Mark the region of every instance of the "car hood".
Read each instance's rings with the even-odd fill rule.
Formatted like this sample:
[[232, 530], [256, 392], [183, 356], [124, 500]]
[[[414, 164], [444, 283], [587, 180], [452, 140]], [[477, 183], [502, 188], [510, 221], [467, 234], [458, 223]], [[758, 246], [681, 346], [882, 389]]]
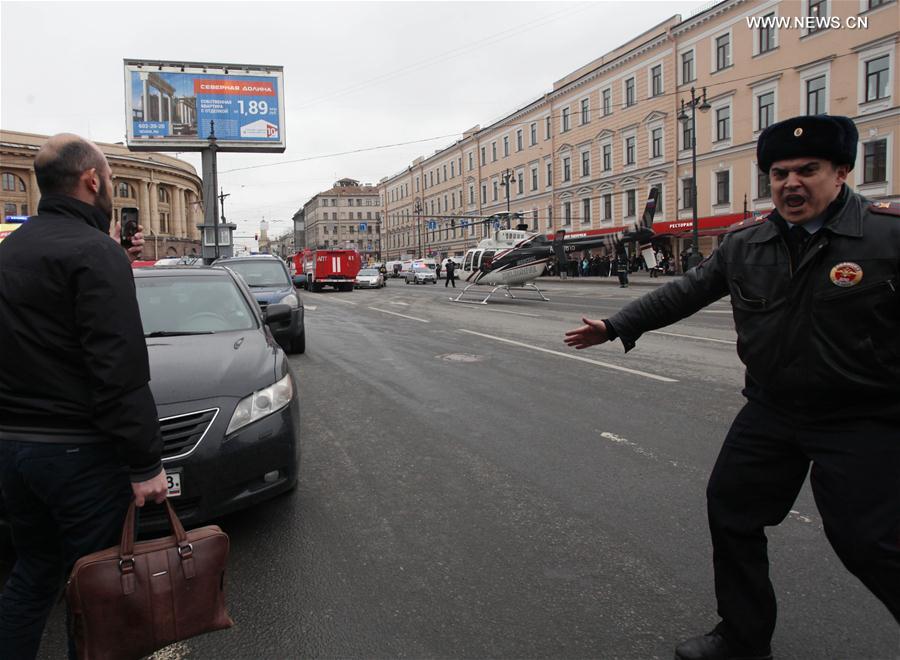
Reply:
[[152, 338], [147, 339], [151, 378], [150, 384], [157, 406], [191, 400], [199, 400], [222, 396], [243, 397], [256, 390], [269, 386], [280, 377], [279, 349], [268, 341], [259, 329], [235, 331], [206, 335], [195, 335]]
[[293, 286], [283, 285], [272, 287], [252, 287], [251, 292], [257, 300], [262, 303], [273, 304], [278, 302], [285, 296], [294, 292]]

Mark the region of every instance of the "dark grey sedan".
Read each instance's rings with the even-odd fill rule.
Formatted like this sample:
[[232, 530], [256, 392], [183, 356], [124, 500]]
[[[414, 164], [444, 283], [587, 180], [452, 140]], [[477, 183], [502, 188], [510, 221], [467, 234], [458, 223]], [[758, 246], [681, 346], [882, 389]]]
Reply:
[[[157, 404], [164, 444], [163, 460], [169, 479], [169, 496], [184, 524], [192, 525], [251, 505], [293, 488], [297, 481], [299, 457], [299, 401], [286, 356], [269, 328], [291, 318], [291, 306], [276, 303], [268, 305], [265, 320], [245, 283], [232, 270], [221, 268], [169, 268], [161, 269], [138, 269], [133, 272], [150, 361], [151, 387]], [[143, 510], [141, 524], [145, 531], [166, 528], [163, 511]]]

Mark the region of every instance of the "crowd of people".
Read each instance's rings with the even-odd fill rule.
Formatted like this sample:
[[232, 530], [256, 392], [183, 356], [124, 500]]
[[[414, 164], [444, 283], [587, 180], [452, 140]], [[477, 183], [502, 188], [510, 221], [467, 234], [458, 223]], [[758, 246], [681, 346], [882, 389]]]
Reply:
[[[570, 277], [615, 277], [619, 271], [620, 259], [614, 255], [603, 254], [601, 255], [583, 256], [579, 259], [571, 257], [566, 263], [565, 274]], [[656, 277], [660, 275], [675, 275], [677, 271], [677, 260], [674, 255], [667, 253], [658, 248], [655, 252], [657, 266], [649, 267], [642, 255], [637, 254], [624, 258], [628, 272], [648, 271], [651, 277]], [[547, 270], [549, 275], [560, 275], [555, 260], [551, 260], [548, 264]]]

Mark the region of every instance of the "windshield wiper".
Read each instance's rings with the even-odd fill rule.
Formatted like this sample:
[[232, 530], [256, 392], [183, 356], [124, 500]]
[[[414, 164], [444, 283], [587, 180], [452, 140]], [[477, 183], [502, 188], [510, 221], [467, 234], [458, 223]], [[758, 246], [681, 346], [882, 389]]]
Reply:
[[155, 331], [145, 335], [145, 338], [164, 337], [180, 336], [199, 335], [214, 334], [214, 331]]

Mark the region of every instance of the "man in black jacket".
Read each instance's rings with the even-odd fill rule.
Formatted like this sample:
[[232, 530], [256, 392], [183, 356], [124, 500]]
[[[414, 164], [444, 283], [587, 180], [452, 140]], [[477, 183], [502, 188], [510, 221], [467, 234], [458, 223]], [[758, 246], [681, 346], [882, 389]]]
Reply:
[[[0, 644], [4, 658], [35, 658], [43, 629], [65, 575], [79, 557], [116, 544], [131, 497], [141, 507], [148, 499], [161, 503], [166, 497], [166, 478], [160, 459], [162, 445], [156, 407], [149, 386], [149, 363], [128, 255], [110, 234], [113, 183], [107, 159], [96, 146], [76, 136], [65, 134], [51, 137], [37, 154], [33, 165], [42, 196], [37, 213], [0, 244], [0, 405], [0, 482], [18, 559], [0, 596]], [[139, 254], [142, 236], [135, 236], [131, 256]]]
[[739, 223], [710, 257], [680, 278], [636, 300], [606, 321], [583, 319], [585, 325], [566, 333], [566, 343], [578, 349], [620, 338], [629, 351], [642, 333], [671, 324], [728, 294], [732, 303], [740, 357], [746, 367], [746, 404], [733, 423], [708, 484], [707, 496], [720, 624], [711, 633], [687, 640], [676, 648], [676, 659], [770, 658], [776, 611], [774, 592], [768, 576], [765, 526], [778, 524], [787, 516], [812, 462], [811, 484], [828, 538], [841, 560], [900, 620], [900, 232], [900, 204], [871, 203], [850, 190], [845, 182], [855, 160], [858, 137], [852, 119], [824, 115], [793, 118], [766, 128], [756, 147], [760, 169], [769, 174], [775, 211], [766, 218]]

